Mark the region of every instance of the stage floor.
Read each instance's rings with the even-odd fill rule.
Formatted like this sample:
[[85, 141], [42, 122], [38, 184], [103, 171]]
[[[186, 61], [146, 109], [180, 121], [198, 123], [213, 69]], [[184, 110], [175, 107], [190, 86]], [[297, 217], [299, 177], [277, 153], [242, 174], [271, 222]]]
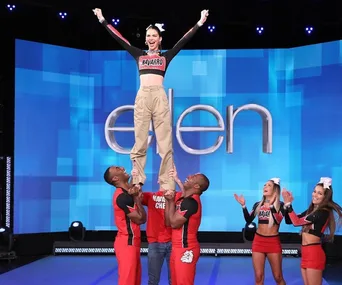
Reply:
[[[79, 284], [86, 285], [110, 285], [117, 284], [117, 264], [115, 256], [51, 256], [39, 260], [0, 275], [0, 284], [13, 285], [40, 285], [44, 284], [55, 285]], [[219, 257], [201, 256], [198, 263], [195, 285], [223, 285], [227, 284], [254, 285], [252, 262], [251, 257], [245, 257], [223, 256]], [[290, 257], [283, 258], [283, 269], [285, 280], [288, 285], [303, 285], [299, 266], [300, 262], [300, 258]], [[146, 285], [148, 280], [147, 273], [147, 257], [142, 255], [142, 264], [143, 268], [142, 281], [141, 285]], [[275, 284], [273, 280], [271, 271], [268, 262], [266, 264], [265, 284]], [[167, 278], [166, 265], [164, 264], [160, 285], [167, 285]], [[322, 285], [329, 285], [325, 280]]]

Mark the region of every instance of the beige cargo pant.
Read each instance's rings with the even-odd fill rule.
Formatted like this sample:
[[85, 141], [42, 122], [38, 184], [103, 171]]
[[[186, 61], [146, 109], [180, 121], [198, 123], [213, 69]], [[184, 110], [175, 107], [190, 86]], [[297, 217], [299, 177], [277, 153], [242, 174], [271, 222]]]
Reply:
[[166, 93], [163, 86], [145, 86], [140, 88], [135, 99], [134, 112], [134, 123], [135, 143], [131, 151], [130, 157], [132, 161], [135, 161], [139, 176], [133, 178], [133, 184], [145, 183], [146, 177], [144, 169], [146, 164], [146, 155], [148, 144], [149, 127], [152, 120], [160, 157], [161, 157], [161, 162], [159, 172], [159, 181], [160, 187], [166, 190], [175, 190], [175, 184], [174, 179], [169, 177], [169, 171], [173, 166], [172, 130], [171, 115]]

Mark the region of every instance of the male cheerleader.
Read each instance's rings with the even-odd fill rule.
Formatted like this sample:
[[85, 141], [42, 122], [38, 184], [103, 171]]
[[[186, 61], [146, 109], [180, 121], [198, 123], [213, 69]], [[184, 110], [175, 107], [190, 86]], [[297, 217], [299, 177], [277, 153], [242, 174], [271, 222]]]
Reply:
[[172, 285], [193, 285], [195, 280], [196, 266], [200, 253], [200, 246], [197, 237], [198, 230], [201, 222], [202, 208], [200, 197], [201, 194], [208, 189], [210, 181], [204, 174], [196, 174], [194, 175], [188, 176], [183, 185], [184, 188], [183, 192], [179, 192], [175, 195], [173, 191], [166, 191], [164, 195], [166, 200], [165, 219], [166, 225], [170, 225], [172, 228], [172, 249], [170, 263]]
[[[129, 189], [129, 185], [128, 181], [130, 176], [123, 167], [113, 166], [107, 169], [104, 174], [104, 178], [107, 183], [116, 187], [113, 197], [113, 204], [115, 220], [115, 223], [118, 229], [114, 244], [114, 248], [118, 263], [118, 285], [141, 285], [141, 274], [140, 251], [141, 240], [140, 225], [146, 222], [146, 213], [141, 202], [141, 192], [137, 191], [138, 186], [134, 186], [134, 189]], [[130, 196], [129, 192], [135, 194]]]

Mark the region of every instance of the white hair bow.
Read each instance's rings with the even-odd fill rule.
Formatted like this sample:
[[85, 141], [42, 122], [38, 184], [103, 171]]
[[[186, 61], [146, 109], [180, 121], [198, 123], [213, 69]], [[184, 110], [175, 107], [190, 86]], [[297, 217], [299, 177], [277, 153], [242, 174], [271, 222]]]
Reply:
[[280, 178], [271, 178], [270, 181], [273, 181], [275, 184], [280, 185]]
[[[165, 31], [164, 27], [163, 29], [164, 24], [159, 23], [155, 23], [154, 26], [158, 28], [160, 31], [161, 32]], [[154, 25], [150, 25], [145, 29], [147, 30], [153, 26]]]
[[155, 25], [160, 31], [161, 32], [165, 31], [164, 27], [163, 29], [164, 24], [156, 23], [155, 24]]
[[319, 184], [323, 184], [323, 186], [325, 189], [329, 189], [332, 184], [332, 179], [329, 177], [321, 177], [319, 182], [317, 183]]

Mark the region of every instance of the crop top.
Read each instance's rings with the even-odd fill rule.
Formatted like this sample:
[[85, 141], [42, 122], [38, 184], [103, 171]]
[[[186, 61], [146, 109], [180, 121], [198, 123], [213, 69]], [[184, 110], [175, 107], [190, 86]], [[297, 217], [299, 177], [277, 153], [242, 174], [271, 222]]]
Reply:
[[115, 40], [126, 50], [133, 56], [137, 63], [139, 71], [139, 75], [148, 74], [153, 74], [160, 75], [164, 77], [167, 69], [171, 61], [178, 53], [181, 49], [194, 35], [196, 33], [200, 26], [197, 24], [192, 28], [175, 44], [173, 48], [164, 52], [160, 52], [159, 54], [148, 55], [146, 51], [135, 47], [130, 44], [128, 40], [123, 37], [120, 32], [105, 20], [102, 23], [102, 24]]
[[290, 205], [286, 207], [285, 208], [288, 213], [293, 225], [296, 226], [304, 226], [308, 225], [309, 227], [308, 233], [314, 235], [318, 237], [322, 237], [323, 236], [328, 224], [329, 220], [330, 213], [328, 210], [324, 209], [320, 209], [313, 212], [307, 215], [307, 210], [302, 213], [298, 215], [293, 211], [292, 205]]
[[[263, 205], [262, 204], [259, 210], [258, 217], [258, 223], [261, 224], [268, 224], [269, 222], [269, 218], [272, 214], [272, 216], [276, 225], [280, 225], [281, 222], [284, 217], [285, 219], [286, 224], [291, 224], [291, 221], [285, 209], [284, 208], [284, 203], [280, 201], [280, 206], [278, 212], [273, 205], [269, 206]], [[252, 211], [250, 212], [249, 213], [245, 205], [243, 208], [243, 212], [246, 223], [251, 223], [254, 219], [256, 215], [255, 211], [259, 203], [260, 202], [256, 202], [253, 206]]]

